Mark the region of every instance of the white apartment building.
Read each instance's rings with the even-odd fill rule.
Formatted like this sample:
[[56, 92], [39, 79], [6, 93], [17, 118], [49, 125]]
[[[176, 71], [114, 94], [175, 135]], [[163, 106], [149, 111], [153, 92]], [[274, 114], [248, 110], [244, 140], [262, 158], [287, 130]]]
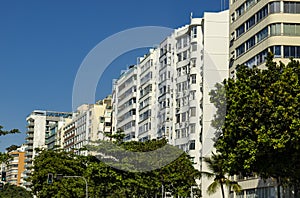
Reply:
[[[31, 173], [34, 159], [38, 154], [36, 150], [34, 149], [40, 149], [47, 148], [46, 143], [46, 137], [51, 131], [50, 132], [51, 127], [55, 125], [66, 118], [71, 118], [72, 114], [73, 113], [61, 112], [47, 111], [35, 110], [27, 117], [26, 121], [28, 122], [27, 129], [26, 143], [25, 154], [25, 165], [24, 178], [27, 178], [30, 173]], [[29, 182], [25, 182], [22, 186], [29, 187], [30, 183]]]
[[[215, 84], [228, 77], [229, 53], [229, 16], [228, 11], [217, 13], [205, 13], [203, 18], [192, 18], [191, 23], [175, 30], [172, 34], [159, 44], [158, 48], [152, 49], [134, 66], [121, 75], [119, 79], [115, 81], [113, 91], [113, 110], [114, 114], [113, 133], [118, 129], [124, 130], [126, 136], [126, 140], [135, 140], [144, 141], [148, 139], [161, 138], [166, 137], [170, 144], [177, 146], [186, 152], [192, 157], [195, 168], [206, 171], [206, 166], [202, 164], [201, 157], [210, 155], [213, 148], [214, 129], [210, 125], [215, 111], [214, 107], [210, 102], [209, 91], [213, 89]], [[203, 193], [203, 197], [207, 197], [206, 190], [211, 181], [203, 179], [199, 183]], [[221, 197], [218, 193], [214, 196]], [[133, 109], [135, 113], [131, 113]]]
[[157, 91], [158, 93], [157, 85], [157, 81], [158, 72], [157, 68], [158, 58], [159, 51], [157, 50], [150, 49], [149, 53], [143, 57], [139, 58], [138, 69], [138, 77], [139, 85], [138, 89], [139, 93], [138, 98], [138, 110], [137, 112], [139, 116], [138, 129], [137, 139], [140, 141], [144, 141], [152, 139], [157, 137], [156, 122], [158, 110], [157, 99]]
[[139, 80], [137, 80], [138, 75], [138, 71], [137, 66], [133, 65], [120, 76], [119, 79], [114, 82], [113, 89], [113, 131], [122, 130], [125, 135], [125, 141], [137, 140], [138, 128], [139, 117], [137, 113], [137, 98], [139, 94], [137, 90], [139, 86]]

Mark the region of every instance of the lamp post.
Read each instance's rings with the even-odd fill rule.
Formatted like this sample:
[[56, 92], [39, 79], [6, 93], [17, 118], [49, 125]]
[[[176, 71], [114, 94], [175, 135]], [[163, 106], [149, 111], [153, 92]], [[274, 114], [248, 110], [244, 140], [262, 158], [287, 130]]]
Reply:
[[86, 179], [82, 176], [62, 176], [65, 178], [81, 178], [85, 181], [86, 187], [86, 198], [88, 198], [88, 184]]

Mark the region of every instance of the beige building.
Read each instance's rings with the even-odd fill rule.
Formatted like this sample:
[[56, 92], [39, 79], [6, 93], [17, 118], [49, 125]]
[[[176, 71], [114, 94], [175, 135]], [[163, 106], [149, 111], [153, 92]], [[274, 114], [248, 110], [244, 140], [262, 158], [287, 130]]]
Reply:
[[[229, 32], [230, 34], [230, 56], [229, 58], [230, 62], [229, 67], [231, 77], [235, 77], [236, 67], [238, 65], [244, 64], [249, 67], [256, 65], [260, 67], [264, 66], [266, 56], [268, 52], [272, 52], [276, 61], [288, 62], [290, 57], [300, 58], [300, 0], [230, 0], [229, 10], [230, 18]], [[253, 176], [249, 177], [235, 176], [237, 180], [244, 190], [236, 195], [232, 191], [229, 197], [244, 198], [246, 197], [273, 198], [277, 197], [276, 186], [275, 188], [276, 182], [271, 179], [265, 181]], [[293, 197], [294, 195], [290, 192], [284, 190], [280, 197]]]
[[300, 1], [298, 0], [281, 1], [269, 0], [230, 0], [230, 74], [233, 78], [235, 75], [235, 69], [237, 65], [244, 64], [250, 67], [263, 65], [267, 52], [271, 51], [274, 55], [276, 61], [280, 61], [287, 62], [289, 57], [300, 58]]
[[57, 145], [62, 145], [65, 151], [74, 151], [75, 154], [82, 155], [88, 155], [88, 151], [84, 150], [84, 146], [90, 144], [94, 141], [101, 139], [104, 139], [105, 135], [102, 134], [111, 132], [111, 113], [112, 109], [111, 104], [111, 97], [109, 96], [104, 99], [99, 101], [95, 104], [84, 104], [78, 107], [77, 111], [74, 113], [71, 121], [67, 121], [60, 129], [58, 129], [56, 140], [57, 140]]
[[17, 185], [18, 186], [22, 184], [23, 180], [22, 174], [24, 170], [25, 158], [25, 153], [24, 146], [20, 148], [19, 148], [16, 150], [9, 152], [9, 155], [12, 157], [9, 161], [7, 166], [6, 175], [6, 181], [11, 184]]

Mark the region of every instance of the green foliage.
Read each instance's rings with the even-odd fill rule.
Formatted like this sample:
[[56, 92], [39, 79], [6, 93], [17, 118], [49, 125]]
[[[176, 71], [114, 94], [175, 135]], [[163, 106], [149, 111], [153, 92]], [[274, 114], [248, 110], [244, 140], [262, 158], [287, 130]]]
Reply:
[[2, 130], [3, 128], [4, 127], [0, 125], [0, 136], [2, 136], [10, 134], [20, 133], [21, 132], [17, 129], [7, 130]]
[[[54, 181], [52, 185], [47, 184], [47, 173], [58, 173], [71, 176], [76, 175], [83, 176], [87, 179], [89, 187], [89, 196], [92, 197], [153, 197], [161, 195], [161, 186], [164, 185], [165, 192], [170, 192], [174, 195], [184, 196], [188, 196], [190, 192], [190, 187], [196, 185], [195, 179], [200, 178], [200, 173], [194, 169], [191, 161], [188, 156], [184, 153], [177, 159], [171, 163], [160, 169], [146, 172], [129, 172], [114, 168], [108, 165], [94, 156], [76, 156], [72, 154], [61, 151], [41, 151], [40, 155], [35, 158], [34, 167], [34, 171], [29, 180], [32, 184], [33, 193], [39, 197], [83, 197], [85, 194], [85, 186], [83, 180], [78, 178], [64, 178], [59, 181]], [[166, 140], [144, 142], [146, 143], [136, 142], [128, 142], [116, 141], [115, 143], [131, 151], [151, 151], [166, 144]]]
[[32, 196], [30, 192], [25, 189], [21, 187], [15, 186], [17, 185], [12, 185], [8, 183], [4, 185], [4, 189], [0, 191], [0, 198], [32, 198]]
[[18, 149], [20, 147], [17, 145], [12, 145], [6, 148], [7, 153], [8, 152], [10, 152]]
[[299, 181], [300, 177], [300, 116], [300, 88], [299, 83], [300, 65], [298, 61], [292, 60], [286, 65], [273, 62], [271, 53], [267, 57], [266, 70], [261, 70], [256, 67], [250, 68], [243, 66], [237, 67], [237, 80], [232, 79], [224, 80], [223, 84], [217, 84], [216, 89], [211, 92], [211, 101], [217, 108], [217, 113], [213, 122], [213, 126], [217, 129], [215, 146], [217, 150], [226, 160], [224, 164], [226, 171], [232, 175], [240, 172], [244, 175], [251, 172], [255, 172], [260, 176], [264, 178], [270, 177], [279, 178], [285, 178], [284, 181]]
[[217, 188], [221, 188], [222, 196], [224, 198], [225, 198], [224, 187], [224, 185], [236, 192], [240, 192], [241, 190], [241, 186], [237, 183], [228, 179], [226, 176], [227, 173], [224, 165], [226, 160], [221, 155], [217, 155], [213, 153], [211, 157], [204, 157], [203, 160], [206, 164], [210, 172], [202, 172], [202, 174], [208, 178], [212, 178], [213, 182], [209, 185], [207, 191], [209, 195], [216, 193], [217, 189]]

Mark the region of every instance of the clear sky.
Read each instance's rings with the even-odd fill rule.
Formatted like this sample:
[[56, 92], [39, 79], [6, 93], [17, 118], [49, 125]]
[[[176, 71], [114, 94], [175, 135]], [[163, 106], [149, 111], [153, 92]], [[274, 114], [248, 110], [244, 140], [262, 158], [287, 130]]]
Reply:
[[[0, 124], [8, 129], [17, 128], [21, 130], [22, 134], [0, 137], [0, 152], [13, 143], [19, 145], [25, 142], [26, 122], [26, 116], [35, 109], [61, 111], [72, 111], [72, 93], [73, 83], [78, 69], [88, 52], [101, 41], [109, 36], [126, 29], [141, 26], [163, 26], [173, 28], [177, 28], [189, 23], [190, 13], [193, 12], [193, 17], [202, 17], [204, 11], [209, 12], [221, 11], [221, 0], [107, 0], [51, 0], [46, 1], [34, 0], [0, 0], [0, 7], [0, 102]], [[98, 84], [96, 98], [100, 99], [111, 93], [112, 79], [118, 77], [121, 69], [136, 63], [136, 57], [142, 56], [146, 49], [133, 51], [121, 56], [108, 67]]]

